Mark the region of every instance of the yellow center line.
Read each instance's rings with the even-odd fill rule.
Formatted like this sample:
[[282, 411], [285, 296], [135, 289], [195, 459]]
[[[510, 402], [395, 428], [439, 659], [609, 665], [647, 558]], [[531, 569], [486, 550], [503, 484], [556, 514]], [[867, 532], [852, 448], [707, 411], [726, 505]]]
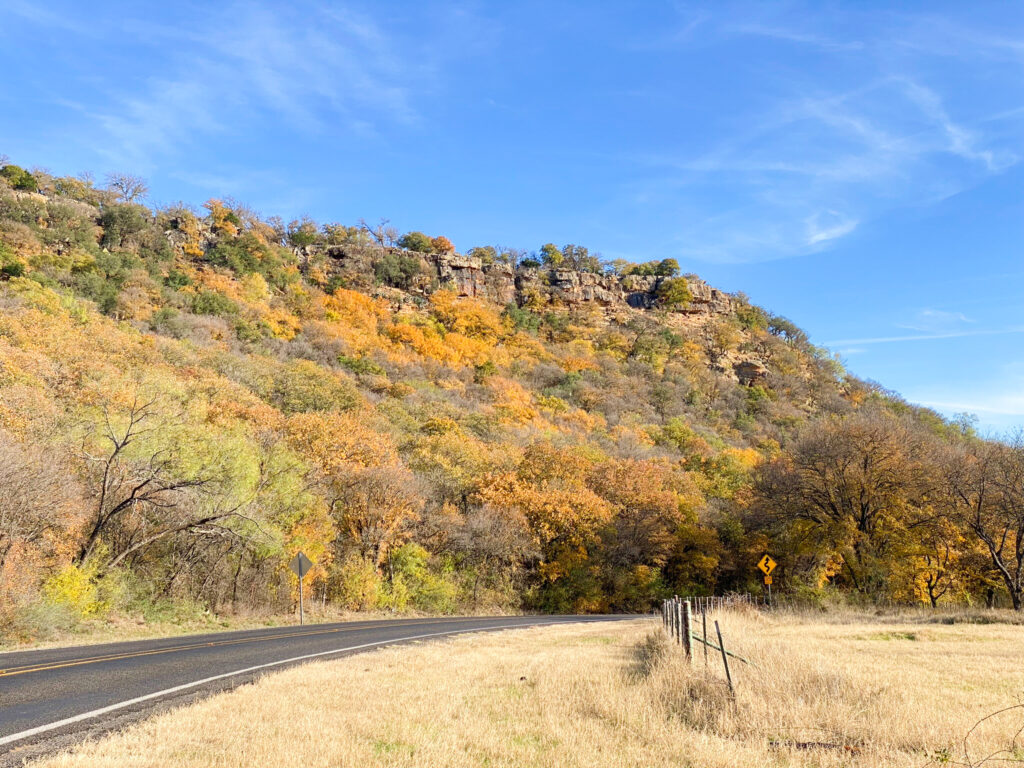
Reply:
[[339, 627], [327, 629], [298, 632], [282, 633], [257, 637], [195, 643], [165, 648], [88, 657], [58, 662], [40, 663], [8, 668], [0, 670], [0, 677], [6, 677], [82, 665], [190, 650], [201, 648], [214, 647], [257, 642], [294, 637], [304, 637], [334, 633], [343, 633], [385, 628], [390, 625], [401, 626], [412, 626], [450, 621], [454, 619], [424, 619], [404, 622], [400, 625], [387, 621], [355, 627]]

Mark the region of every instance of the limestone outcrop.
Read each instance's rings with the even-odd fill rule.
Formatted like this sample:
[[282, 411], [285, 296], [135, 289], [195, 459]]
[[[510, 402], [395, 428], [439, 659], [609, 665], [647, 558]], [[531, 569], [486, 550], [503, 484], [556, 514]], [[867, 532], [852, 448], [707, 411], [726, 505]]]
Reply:
[[[477, 298], [503, 305], [512, 303], [560, 310], [596, 306], [612, 311], [652, 309], [658, 305], [657, 294], [664, 277], [632, 275], [627, 276], [607, 275], [561, 268], [513, 267], [506, 263], [483, 263], [480, 258], [454, 253], [419, 253], [400, 249], [359, 246], [331, 246], [324, 251], [331, 270], [345, 277], [348, 284], [365, 286], [373, 280], [375, 264], [389, 256], [399, 256], [418, 263], [420, 272], [409, 280], [408, 292], [425, 296], [440, 288], [452, 290], [459, 296]], [[731, 297], [692, 275], [686, 278], [692, 300], [687, 306], [673, 311], [683, 315], [718, 315], [733, 312], [734, 303]]]

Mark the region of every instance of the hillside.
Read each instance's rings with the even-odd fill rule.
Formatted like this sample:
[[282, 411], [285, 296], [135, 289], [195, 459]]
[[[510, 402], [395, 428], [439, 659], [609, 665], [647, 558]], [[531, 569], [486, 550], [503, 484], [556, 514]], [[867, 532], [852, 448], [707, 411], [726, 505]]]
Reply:
[[[288, 610], [298, 594], [286, 561], [300, 548], [318, 564], [306, 583], [310, 598], [351, 609], [608, 611], [647, 609], [665, 594], [759, 588], [756, 560], [769, 548], [781, 564], [776, 585], [807, 600], [842, 591], [864, 599], [1020, 601], [1020, 559], [1013, 565], [1016, 449], [975, 439], [968, 423], [952, 424], [852, 375], [790, 322], [680, 272], [673, 259], [605, 265], [584, 247], [546, 245], [534, 254], [482, 245], [458, 254], [447, 239], [368, 226], [267, 219], [234, 202], [146, 209], [140, 182], [122, 176], [106, 187], [7, 164], [0, 177], [0, 631], [29, 638], [58, 623], [125, 611], [148, 616], [189, 606], [219, 612]], [[974, 499], [972, 466], [1008, 472], [997, 499]]]

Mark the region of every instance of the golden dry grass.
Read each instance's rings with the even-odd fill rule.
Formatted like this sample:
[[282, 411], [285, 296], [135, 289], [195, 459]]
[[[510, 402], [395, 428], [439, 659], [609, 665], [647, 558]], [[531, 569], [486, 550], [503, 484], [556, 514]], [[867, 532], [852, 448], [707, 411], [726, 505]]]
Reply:
[[[1024, 686], [1022, 628], [1003, 624], [929, 625], [872, 620], [826, 623], [814, 618], [725, 611], [719, 616], [730, 648], [756, 662], [756, 667], [733, 666], [739, 696], [734, 709], [723, 682], [720, 659], [712, 655], [707, 670], [700, 652], [690, 668], [652, 620], [554, 627], [459, 637], [447, 642], [400, 648], [304, 666], [266, 677], [258, 683], [155, 717], [129, 730], [37, 763], [35, 768], [93, 768], [121, 766], [302, 766], [306, 768], [361, 766], [698, 766], [707, 768], [745, 766], [925, 766], [947, 761], [963, 764], [963, 738], [976, 720], [1016, 701]], [[969, 748], [974, 765], [984, 755], [1007, 746], [1024, 719], [1018, 709], [990, 721], [973, 736]]]

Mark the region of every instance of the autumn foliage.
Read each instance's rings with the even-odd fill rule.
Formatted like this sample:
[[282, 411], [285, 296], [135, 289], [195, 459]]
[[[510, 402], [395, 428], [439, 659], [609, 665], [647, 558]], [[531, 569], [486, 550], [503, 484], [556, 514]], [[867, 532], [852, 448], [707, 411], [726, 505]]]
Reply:
[[[670, 593], [760, 589], [755, 563], [766, 549], [780, 562], [777, 589], [816, 602], [837, 594], [931, 604], [956, 601], [1022, 602], [1024, 447], [978, 440], [968, 423], [951, 423], [850, 376], [790, 323], [740, 301], [737, 315], [705, 323], [669, 324], [660, 314], [691, 299], [674, 262], [655, 274], [666, 279], [658, 308], [615, 316], [526, 297], [522, 306], [503, 307], [464, 297], [420, 270], [407, 289], [337, 272], [338, 248], [375, 249], [372, 264], [455, 250], [448, 238], [409, 233], [406, 252], [385, 229], [262, 219], [236, 203], [210, 199], [201, 211], [178, 207], [151, 211], [84, 182], [34, 173], [35, 193], [10, 172], [0, 189], [0, 630], [31, 637], [42, 604], [73, 619], [164, 605], [201, 605], [217, 611], [289, 609], [298, 593], [286, 563], [300, 548], [318, 564], [306, 586], [324, 602], [348, 608], [445, 611], [522, 608], [567, 611], [645, 610]], [[724, 373], [723, 361], [740, 352], [764, 360], [767, 377], [745, 386]], [[584, 248], [569, 246], [548, 254], [589, 260]]]

